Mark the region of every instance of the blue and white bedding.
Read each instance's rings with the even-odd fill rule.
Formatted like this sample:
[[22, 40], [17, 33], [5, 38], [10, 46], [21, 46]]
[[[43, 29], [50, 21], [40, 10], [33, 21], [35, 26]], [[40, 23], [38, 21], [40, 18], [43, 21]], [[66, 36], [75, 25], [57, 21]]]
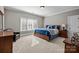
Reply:
[[60, 25], [46, 25], [46, 28], [41, 28], [35, 29], [35, 33], [44, 34], [42, 35], [47, 35], [49, 38], [49, 40], [53, 39], [57, 37], [58, 37], [59, 29], [60, 29]]
[[57, 37], [58, 37], [58, 33], [59, 33], [58, 29], [53, 29], [41, 28], [37, 28], [39, 29], [35, 29], [35, 33], [44, 34], [42, 35], [46, 35], [50, 38], [48, 39], [53, 39]]
[[51, 35], [55, 35], [59, 33], [58, 29], [47, 29], [50, 33]]
[[37, 32], [41, 32], [39, 33], [42, 34], [40, 33], [45, 34], [47, 35], [49, 31], [50, 35], [54, 35], [59, 33], [58, 29], [49, 29], [43, 28], [39, 28], [34, 30]]

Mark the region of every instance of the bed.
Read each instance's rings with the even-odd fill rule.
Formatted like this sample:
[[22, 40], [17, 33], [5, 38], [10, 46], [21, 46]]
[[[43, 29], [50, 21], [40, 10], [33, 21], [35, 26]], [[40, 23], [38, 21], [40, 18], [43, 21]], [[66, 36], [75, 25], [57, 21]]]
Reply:
[[35, 29], [34, 34], [36, 36], [49, 41], [53, 39], [58, 37], [59, 32], [60, 28], [60, 25], [46, 25], [46, 28], [39, 28]]

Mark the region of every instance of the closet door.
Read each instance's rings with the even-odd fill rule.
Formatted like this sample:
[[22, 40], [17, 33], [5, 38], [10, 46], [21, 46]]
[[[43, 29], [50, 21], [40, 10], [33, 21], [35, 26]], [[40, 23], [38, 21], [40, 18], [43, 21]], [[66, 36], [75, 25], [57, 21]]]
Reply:
[[69, 16], [67, 20], [68, 29], [67, 27], [68, 33], [68, 37], [71, 38], [72, 36], [73, 30], [74, 32], [74, 28], [73, 25], [74, 27], [73, 17], [71, 16]]
[[76, 16], [68, 16], [67, 22], [68, 26], [67, 31], [68, 29], [68, 37], [71, 38], [74, 32], [79, 32], [79, 15], [74, 15]]
[[76, 16], [75, 17], [75, 26], [76, 30], [74, 31], [79, 32], [79, 15], [78, 15]]

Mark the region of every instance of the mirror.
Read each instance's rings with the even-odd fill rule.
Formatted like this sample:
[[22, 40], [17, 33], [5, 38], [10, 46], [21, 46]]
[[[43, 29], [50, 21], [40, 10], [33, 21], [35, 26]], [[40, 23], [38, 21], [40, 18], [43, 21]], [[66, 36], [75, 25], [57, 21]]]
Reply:
[[2, 15], [0, 11], [0, 32], [2, 29]]
[[0, 31], [2, 28], [2, 16], [0, 14]]

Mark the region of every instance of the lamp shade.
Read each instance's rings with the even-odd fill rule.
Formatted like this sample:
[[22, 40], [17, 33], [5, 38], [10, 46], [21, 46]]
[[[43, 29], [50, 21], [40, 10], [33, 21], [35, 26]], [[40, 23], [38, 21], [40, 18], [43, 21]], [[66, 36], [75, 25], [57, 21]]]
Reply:
[[60, 25], [63, 27], [65, 27], [65, 24]]

